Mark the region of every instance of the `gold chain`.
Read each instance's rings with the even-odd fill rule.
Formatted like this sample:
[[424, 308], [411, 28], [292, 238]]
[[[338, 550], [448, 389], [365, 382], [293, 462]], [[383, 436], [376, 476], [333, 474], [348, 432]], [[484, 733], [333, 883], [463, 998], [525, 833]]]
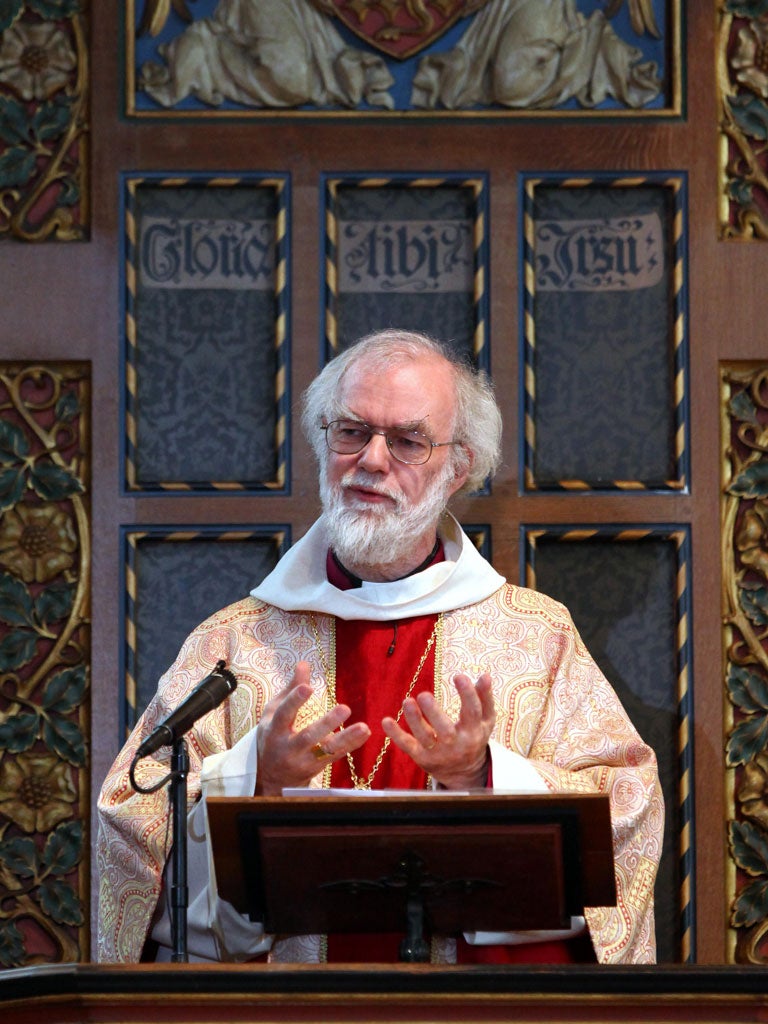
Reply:
[[[336, 666], [335, 619], [332, 620], [330, 634], [330, 661], [326, 660], [314, 614], [310, 613], [310, 620], [321, 664], [325, 677], [329, 704], [332, 708], [336, 703]], [[400, 707], [394, 721], [399, 724], [404, 708], [404, 702], [411, 696], [421, 672], [433, 646], [437, 641], [439, 649], [442, 635], [443, 612], [438, 617]], [[382, 762], [390, 743], [390, 737], [386, 735], [384, 743], [366, 780], [359, 777], [356, 771], [352, 754], [348, 752], [346, 756], [354, 789], [370, 789], [374, 778]], [[331, 764], [326, 769], [329, 781]], [[344, 728], [342, 723], [340, 731]]]

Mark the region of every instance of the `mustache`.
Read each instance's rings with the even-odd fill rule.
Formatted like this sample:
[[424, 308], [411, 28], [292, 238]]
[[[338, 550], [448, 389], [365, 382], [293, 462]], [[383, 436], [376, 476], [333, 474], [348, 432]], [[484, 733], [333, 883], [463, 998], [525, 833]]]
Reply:
[[398, 506], [402, 503], [402, 495], [398, 492], [396, 492], [384, 487], [373, 477], [363, 471], [357, 470], [351, 470], [343, 476], [340, 482], [340, 489], [347, 490], [354, 488], [361, 488], [390, 499], [395, 502]]

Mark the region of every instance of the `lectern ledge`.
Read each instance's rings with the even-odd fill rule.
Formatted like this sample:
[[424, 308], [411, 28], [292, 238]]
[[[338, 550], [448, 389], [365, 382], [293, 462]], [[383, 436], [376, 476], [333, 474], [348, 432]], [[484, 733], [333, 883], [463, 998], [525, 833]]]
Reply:
[[609, 802], [607, 795], [577, 794], [422, 793], [387, 795], [325, 795], [208, 799], [207, 808], [219, 895], [252, 919], [262, 921], [268, 933], [321, 934], [332, 932], [402, 932], [401, 961], [426, 959], [425, 932], [447, 935], [468, 931], [510, 931], [569, 928], [571, 917], [582, 915], [585, 906], [616, 905]]

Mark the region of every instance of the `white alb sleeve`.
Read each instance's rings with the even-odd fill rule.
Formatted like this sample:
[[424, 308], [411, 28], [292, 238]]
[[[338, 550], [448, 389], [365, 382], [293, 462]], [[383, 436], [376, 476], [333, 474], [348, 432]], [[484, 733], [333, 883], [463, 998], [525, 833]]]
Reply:
[[[265, 934], [262, 925], [241, 914], [218, 894], [207, 820], [206, 799], [212, 796], [248, 796], [254, 794], [256, 779], [256, 741], [257, 729], [253, 729], [229, 750], [204, 759], [201, 771], [201, 797], [189, 812], [187, 863], [189, 897], [187, 915], [187, 943], [190, 960], [233, 961], [248, 960], [268, 950], [272, 944], [272, 936]], [[167, 905], [151, 930], [153, 939], [159, 943], [158, 960], [166, 960], [173, 947], [170, 916]]]

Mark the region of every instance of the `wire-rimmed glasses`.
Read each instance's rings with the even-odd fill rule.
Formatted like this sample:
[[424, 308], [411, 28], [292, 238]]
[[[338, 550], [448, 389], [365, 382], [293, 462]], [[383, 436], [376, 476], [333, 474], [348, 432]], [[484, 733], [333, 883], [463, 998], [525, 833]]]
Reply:
[[396, 427], [383, 429], [358, 421], [347, 419], [337, 419], [321, 427], [325, 432], [328, 448], [338, 454], [357, 454], [370, 442], [373, 435], [377, 434], [384, 437], [389, 451], [397, 461], [410, 465], [417, 465], [425, 463], [430, 459], [433, 449], [444, 446], [461, 444], [456, 440], [441, 442], [434, 442], [426, 435], [419, 431]]

